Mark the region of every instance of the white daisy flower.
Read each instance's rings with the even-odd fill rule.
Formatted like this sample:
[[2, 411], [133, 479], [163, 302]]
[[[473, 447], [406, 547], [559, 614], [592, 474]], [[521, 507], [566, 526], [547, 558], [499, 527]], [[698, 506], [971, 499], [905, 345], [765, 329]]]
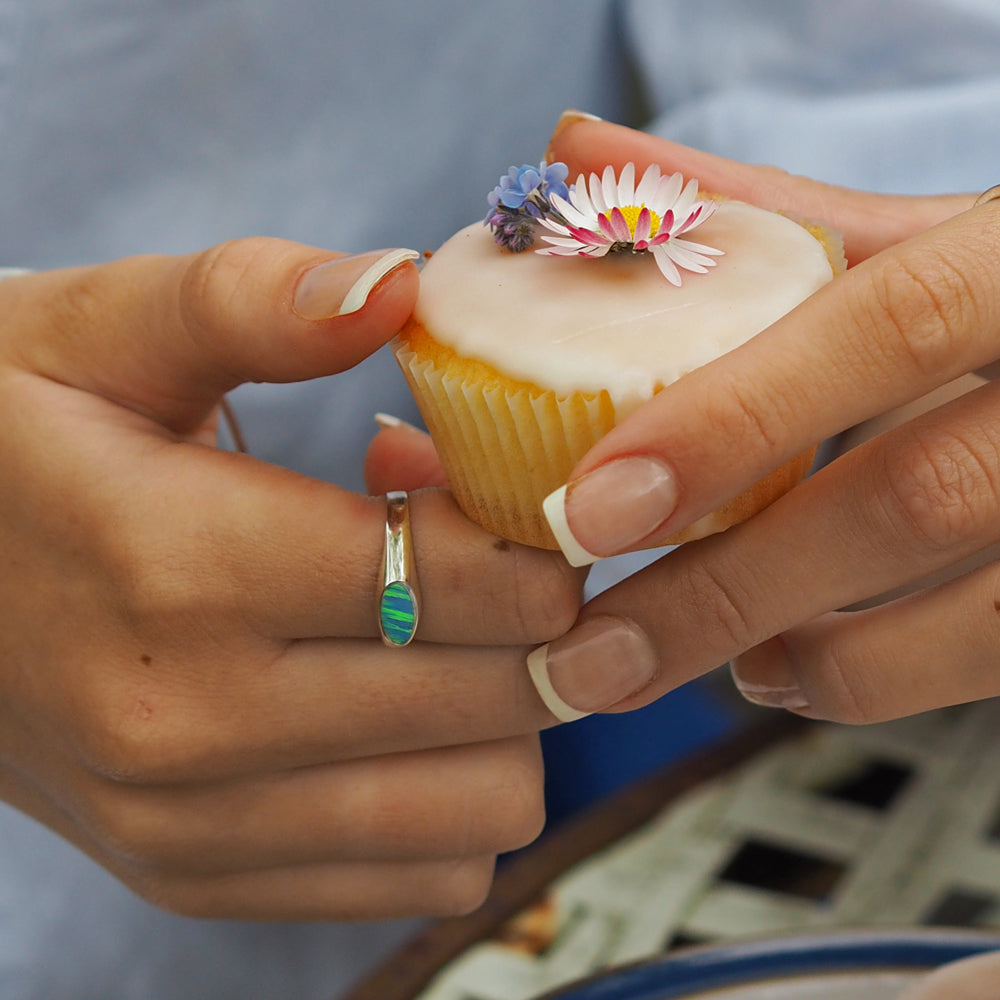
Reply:
[[698, 181], [693, 179], [685, 185], [682, 174], [663, 175], [656, 164], [649, 166], [636, 187], [634, 163], [625, 164], [618, 180], [611, 166], [606, 167], [602, 175], [591, 174], [588, 183], [581, 173], [566, 199], [554, 193], [550, 198], [552, 206], [561, 219], [545, 216], [538, 221], [553, 234], [540, 233], [549, 246], [535, 251], [541, 254], [598, 257], [614, 252], [651, 252], [663, 276], [677, 287], [682, 283], [680, 269], [703, 274], [717, 262], [712, 257], [723, 255], [724, 251], [679, 238], [711, 217], [717, 207], [714, 201], [697, 201]]

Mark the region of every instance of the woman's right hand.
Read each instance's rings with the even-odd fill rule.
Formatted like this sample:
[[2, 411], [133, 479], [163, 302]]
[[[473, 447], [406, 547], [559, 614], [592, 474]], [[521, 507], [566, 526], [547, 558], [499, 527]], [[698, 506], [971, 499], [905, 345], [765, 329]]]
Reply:
[[[477, 904], [488, 889], [495, 855], [533, 839], [544, 821], [537, 731], [551, 722], [523, 667], [527, 648], [563, 633], [575, 619], [582, 581], [558, 555], [503, 543], [465, 520], [445, 490], [423, 489], [409, 501], [423, 602], [418, 642], [391, 650], [378, 639], [375, 609], [386, 504], [214, 446], [216, 412], [223, 394], [243, 381], [295, 381], [347, 369], [387, 341], [411, 311], [418, 281], [413, 265], [376, 255], [346, 257], [274, 240], [246, 240], [184, 258], [142, 257], [84, 269], [28, 275], [0, 282], [0, 469], [0, 553], [0, 796], [70, 840], [140, 894], [165, 908], [193, 915], [280, 919], [352, 919], [463, 911]], [[440, 480], [440, 471], [414, 432], [395, 431], [395, 446], [422, 457], [408, 464], [373, 463], [376, 488], [415, 489]], [[343, 297], [363, 272], [380, 280], [353, 312], [343, 313]]]
[[600, 440], [567, 477], [562, 527], [586, 553], [611, 556], [674, 535], [807, 449], [850, 429], [857, 444], [757, 514], [724, 532], [681, 546], [587, 604], [576, 627], [546, 654], [547, 682], [569, 711], [575, 708], [573, 642], [590, 619], [626, 615], [649, 650], [651, 682], [614, 710], [633, 709], [728, 661], [739, 690], [752, 701], [827, 720], [866, 724], [1000, 694], [998, 675], [1000, 587], [1000, 385], [995, 378], [1000, 357], [1000, 292], [996, 264], [1000, 242], [1000, 201], [988, 196], [899, 197], [852, 191], [703, 153], [615, 125], [576, 118], [558, 128], [549, 153], [582, 173], [631, 160], [639, 172], [651, 161], [699, 180], [704, 188], [842, 228], [851, 268], [748, 342], [669, 385]]

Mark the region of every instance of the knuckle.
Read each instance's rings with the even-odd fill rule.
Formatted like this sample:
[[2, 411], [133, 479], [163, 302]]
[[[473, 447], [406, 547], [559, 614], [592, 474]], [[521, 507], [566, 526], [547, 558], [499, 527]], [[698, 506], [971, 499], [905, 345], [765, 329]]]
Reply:
[[538, 765], [513, 762], [504, 771], [504, 780], [491, 797], [493, 815], [498, 818], [499, 827], [492, 839], [497, 851], [508, 851], [523, 847], [537, 839], [545, 825], [544, 785]]
[[233, 288], [241, 282], [253, 265], [272, 245], [272, 241], [263, 237], [250, 237], [223, 242], [195, 254], [188, 259], [181, 283], [181, 292], [186, 302], [195, 307], [202, 307], [211, 310], [226, 302]]
[[151, 782], [159, 769], [158, 762], [160, 754], [152, 750], [152, 741], [148, 732], [140, 733], [140, 727], [128, 723], [118, 714], [105, 711], [91, 718], [90, 723], [79, 737], [78, 742], [85, 764], [90, 772], [103, 778], [123, 784], [145, 784]]
[[237, 906], [229, 905], [223, 896], [212, 892], [200, 885], [193, 885], [186, 880], [174, 878], [164, 873], [143, 871], [124, 880], [137, 895], [151, 905], [168, 914], [195, 919], [213, 919], [238, 916]]
[[497, 572], [491, 573], [488, 579], [489, 593], [479, 606], [483, 615], [483, 629], [495, 635], [499, 623], [505, 623], [507, 639], [530, 643], [547, 641], [565, 633], [575, 621], [582, 603], [582, 576], [554, 553], [505, 542]]
[[134, 553], [125, 552], [120, 549], [111, 556], [111, 561], [118, 564], [112, 572], [117, 583], [117, 597], [122, 615], [141, 628], [149, 623], [171, 621], [184, 614], [189, 602], [189, 588], [183, 556], [177, 552], [159, 555], [152, 549]]
[[212, 756], [205, 736], [199, 736], [199, 720], [191, 709], [175, 702], [153, 686], [124, 675], [131, 668], [125, 667], [91, 687], [85, 722], [75, 727], [76, 751], [84, 767], [95, 776], [120, 785], [141, 786], [186, 779]]
[[430, 490], [419, 497], [424, 506], [415, 516], [422, 527], [432, 515], [462, 529], [450, 532], [448, 547], [436, 545], [423, 530], [415, 531], [417, 566], [429, 568], [420, 581], [425, 585], [434, 573], [434, 585], [427, 588], [442, 609], [450, 604], [461, 608], [463, 630], [477, 635], [476, 641], [509, 645], [545, 642], [567, 631], [575, 621], [582, 602], [585, 573], [575, 570], [557, 553], [523, 545], [487, 534], [483, 529], [469, 523], [449, 494]]
[[55, 294], [43, 297], [40, 307], [48, 341], [55, 337], [62, 337], [61, 350], [68, 357], [78, 356], [81, 351], [92, 351], [93, 337], [80, 337], [80, 330], [100, 331], [107, 328], [109, 316], [121, 308], [121, 286], [134, 282], [137, 269], [143, 269], [149, 260], [158, 259], [155, 254], [129, 257], [88, 267], [81, 267], [61, 272], [63, 278]]
[[197, 253], [188, 262], [178, 287], [179, 308], [184, 330], [199, 331], [216, 326], [234, 284], [238, 283], [241, 273], [246, 268], [239, 266], [239, 243], [223, 243]]
[[[128, 257], [124, 260], [63, 272], [65, 279], [58, 284], [56, 293], [42, 298], [40, 318], [42, 327], [30, 322], [28, 330], [45, 329], [45, 344], [58, 347], [58, 356], [48, 351], [42, 364], [51, 371], [53, 364], [82, 359], [93, 360], [83, 352], [92, 352], [98, 332], [107, 328], [108, 318], [120, 305], [118, 288], [123, 277], [127, 281], [135, 259]], [[88, 332], [86, 336], [81, 336], [82, 331]]]
[[132, 510], [126, 502], [113, 511], [115, 515], [96, 527], [93, 544], [96, 558], [100, 561], [105, 579], [113, 582], [117, 610], [131, 622], [141, 624], [154, 621], [188, 603], [193, 603], [191, 583], [192, 570], [207, 558], [200, 554], [197, 540], [188, 540], [185, 530], [166, 532], [150, 531], [148, 525], [143, 523], [146, 508]]
[[[263, 879], [242, 876], [237, 873], [207, 878], [154, 868], [125, 865], [111, 869], [133, 892], [155, 907], [173, 915], [204, 919], [232, 918], [253, 919], [316, 919], [321, 913], [323, 919], [369, 919], [405, 916], [464, 917], [484, 904], [492, 886], [495, 858], [491, 856], [436, 863], [418, 874], [397, 879], [393, 885], [374, 883], [375, 892], [360, 897], [351, 879], [330, 884], [321, 870], [306, 891], [294, 871], [284, 877], [275, 869], [259, 872]], [[262, 886], [268, 889], [266, 898], [261, 897]]]
[[536, 553], [532, 552], [530, 558], [524, 559], [524, 552], [519, 552], [514, 592], [517, 616], [523, 625], [526, 642], [544, 641], [563, 634], [574, 624], [582, 604], [582, 584], [580, 575], [562, 558], [550, 553], [544, 553], [539, 567]]
[[719, 648], [725, 658], [750, 648], [767, 637], [754, 622], [751, 596], [740, 586], [736, 573], [727, 576], [703, 559], [687, 566], [684, 592], [700, 620], [710, 623], [710, 627], [716, 634], [711, 639], [712, 646]]
[[[245, 287], [249, 276], [261, 259], [267, 259], [276, 242], [266, 237], [248, 237], [221, 243], [186, 258], [183, 272], [177, 287], [178, 311], [182, 321], [182, 328], [195, 337], [209, 330], [228, 329], [231, 325], [233, 303], [240, 289]], [[204, 346], [211, 346], [214, 338], [199, 337]]]
[[428, 808], [429, 798], [408, 804], [406, 811], [400, 811], [398, 796], [381, 797], [362, 824], [369, 832], [369, 840], [380, 831], [407, 831], [403, 843], [406, 848], [415, 842], [415, 830], [420, 829], [420, 839], [436, 853], [443, 850], [446, 856], [466, 859], [514, 850], [529, 844], [541, 834], [545, 821], [544, 781], [540, 745], [537, 735], [514, 737], [482, 744], [468, 750], [476, 764], [464, 777], [454, 779], [443, 788], [444, 796]]
[[74, 331], [99, 321], [104, 322], [106, 294], [106, 271], [102, 267], [82, 269], [74, 273], [73, 278], [64, 285], [60, 294], [49, 301], [48, 308], [54, 316], [54, 329]]
[[739, 375], [731, 374], [724, 379], [719, 378], [711, 395], [706, 397], [711, 407], [706, 423], [728, 442], [733, 452], [745, 452], [754, 454], [771, 453], [781, 448], [779, 437], [787, 422], [783, 415], [785, 408], [783, 395], [773, 381], [769, 388], [767, 400], [755, 395], [750, 387], [740, 380]]
[[90, 832], [105, 851], [131, 867], [151, 871], [169, 868], [177, 856], [184, 854], [184, 846], [177, 844], [172, 833], [174, 827], [165, 821], [157, 809], [131, 795], [119, 785], [99, 779], [95, 790], [89, 795], [86, 803], [87, 823]]
[[872, 650], [847, 641], [841, 642], [833, 637], [811, 667], [811, 671], [821, 679], [822, 697], [822, 717], [827, 720], [849, 725], [864, 725], [885, 720], [885, 692], [879, 690], [875, 679], [881, 676], [884, 666]]
[[213, 630], [210, 623], [228, 620], [239, 583], [225, 558], [226, 546], [219, 537], [207, 538], [197, 524], [187, 524], [176, 518], [172, 532], [150, 532], [148, 527], [133, 522], [134, 514], [123, 512], [111, 520], [97, 544], [97, 551], [106, 579], [113, 582], [112, 600], [119, 619], [125, 622], [133, 635], [174, 636], [190, 635], [205, 640]]
[[1000, 465], [1000, 457], [985, 435], [965, 435], [941, 428], [932, 433], [910, 430], [910, 440], [902, 447], [887, 449], [885, 460], [886, 495], [891, 521], [901, 526], [906, 538], [931, 551], [946, 550], [976, 537], [988, 528], [1000, 501], [995, 471]]
[[465, 916], [481, 907], [488, 897], [492, 886], [495, 859], [493, 856], [458, 860], [436, 868], [437, 875], [427, 907], [429, 913], [441, 917], [452, 917]]
[[933, 376], [953, 366], [966, 330], [974, 327], [975, 296], [965, 276], [949, 255], [939, 250], [925, 247], [905, 254], [892, 255], [871, 273], [870, 298], [865, 299], [858, 325], [867, 335], [874, 328], [879, 344], [893, 366], [904, 363], [918, 375]]

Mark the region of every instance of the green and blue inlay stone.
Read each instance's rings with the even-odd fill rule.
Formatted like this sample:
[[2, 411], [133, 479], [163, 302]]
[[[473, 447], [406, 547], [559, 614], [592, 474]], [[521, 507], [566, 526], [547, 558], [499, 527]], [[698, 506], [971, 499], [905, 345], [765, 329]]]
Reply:
[[392, 582], [384, 589], [380, 600], [379, 614], [382, 633], [391, 644], [399, 646], [405, 645], [413, 639], [417, 623], [417, 609], [415, 596], [408, 584], [401, 582]]

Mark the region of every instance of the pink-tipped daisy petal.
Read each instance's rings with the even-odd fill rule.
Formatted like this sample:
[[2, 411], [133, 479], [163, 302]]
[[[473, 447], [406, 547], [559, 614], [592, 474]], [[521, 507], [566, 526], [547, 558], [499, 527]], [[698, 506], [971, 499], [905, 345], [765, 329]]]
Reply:
[[611, 216], [608, 214], [602, 214], [598, 216], [598, 223], [600, 230], [600, 238], [597, 242], [605, 242], [612, 244], [618, 240], [614, 230]]
[[[596, 215], [593, 211], [585, 211], [561, 198], [557, 195], [553, 195], [550, 199], [554, 207], [566, 221], [567, 225], [583, 228], [590, 227], [595, 223]], [[555, 226], [554, 220], [543, 217], [542, 222], [547, 223], [552, 220]]]
[[570, 238], [548, 237], [544, 237], [550, 246], [539, 249], [539, 253], [550, 253], [555, 252], [555, 248], [562, 250], [575, 252], [579, 250], [581, 246], [581, 241]]
[[604, 236], [603, 234], [587, 229], [572, 227], [569, 234], [582, 246], [595, 246], [602, 245], [606, 243], [610, 244], [614, 240]]
[[686, 182], [679, 172], [665, 177], [657, 164], [650, 165], [636, 184], [634, 163], [625, 166], [618, 178], [610, 165], [599, 175], [579, 176], [567, 199], [554, 195], [550, 199], [558, 218], [541, 217], [542, 238], [549, 245], [537, 251], [547, 255], [601, 257], [612, 251], [627, 250], [652, 253], [659, 270], [671, 284], [681, 285], [681, 270], [703, 274], [716, 263], [712, 258], [723, 254], [720, 250], [679, 238], [682, 234], [699, 226], [713, 214], [717, 206], [714, 201], [697, 201], [698, 181]]
[[689, 214], [682, 225], [676, 228], [678, 233], [682, 233], [701, 225], [709, 219], [715, 212], [717, 208], [717, 204], [713, 202], [709, 203], [702, 202]]
[[674, 203], [673, 207], [675, 215], [677, 219], [687, 221], [692, 210], [696, 207], [696, 203], [698, 188], [698, 181], [693, 179], [687, 183]]
[[[636, 220], [635, 229], [633, 236], [633, 241], [636, 248], [641, 250], [646, 249], [645, 245], [651, 235], [652, 219], [652, 214], [648, 208], [644, 204]], [[643, 246], [638, 246], [641, 242]]]
[[[609, 228], [611, 232], [613, 240], [622, 243], [629, 243], [632, 239], [632, 234], [627, 221], [620, 208], [616, 206], [612, 209], [609, 217], [602, 216], [601, 219], [608, 218]], [[602, 223], [602, 232], [606, 231]]]

